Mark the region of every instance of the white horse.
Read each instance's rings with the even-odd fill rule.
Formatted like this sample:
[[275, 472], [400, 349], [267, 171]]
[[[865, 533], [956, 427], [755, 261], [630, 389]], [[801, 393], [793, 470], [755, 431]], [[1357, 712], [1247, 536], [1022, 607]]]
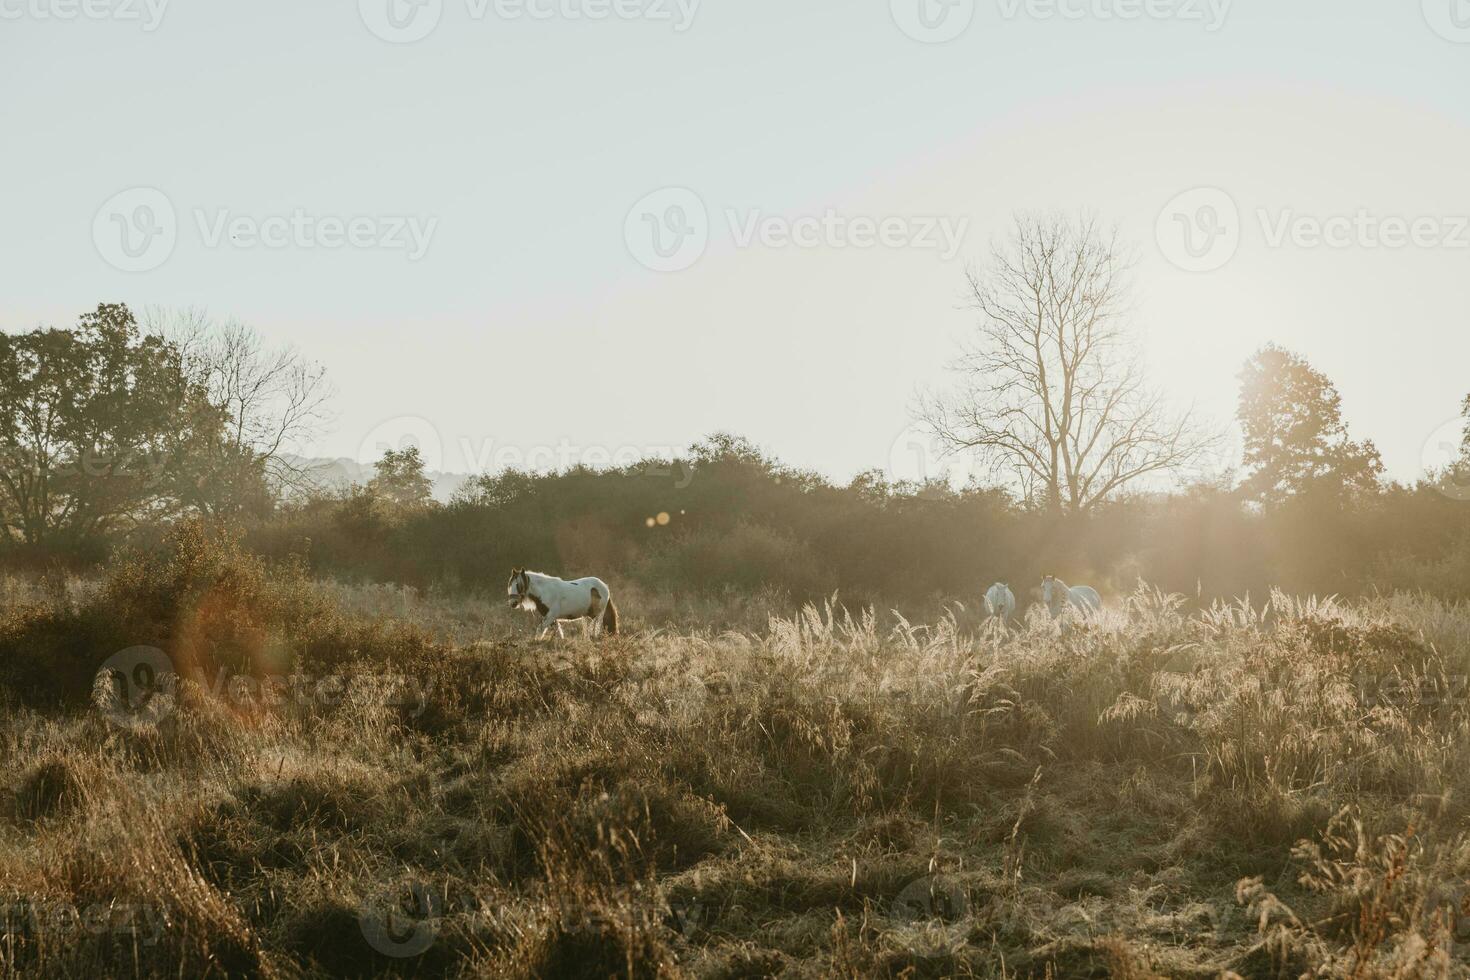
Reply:
[[984, 599], [987, 614], [1008, 621], [1014, 617], [1017, 606], [1015, 597], [1011, 589], [1005, 583], [995, 583], [985, 595]]
[[1069, 587], [1065, 582], [1049, 575], [1044, 578], [1042, 586], [1042, 595], [1043, 601], [1053, 617], [1060, 615], [1066, 608], [1085, 615], [1095, 613], [1101, 610], [1102, 602], [1099, 593], [1090, 586]]
[[587, 632], [594, 635], [600, 626], [610, 636], [619, 632], [619, 616], [606, 584], [598, 578], [585, 578], [569, 581], [519, 568], [513, 571], [507, 590], [510, 608], [538, 612], [542, 618], [538, 637], [545, 637], [553, 628], [562, 636], [561, 625], [563, 621], [588, 620]]

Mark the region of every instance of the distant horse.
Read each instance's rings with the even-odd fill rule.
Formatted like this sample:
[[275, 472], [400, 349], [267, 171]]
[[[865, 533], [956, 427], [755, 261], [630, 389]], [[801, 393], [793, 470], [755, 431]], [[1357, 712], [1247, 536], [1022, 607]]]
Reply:
[[1101, 610], [1102, 602], [1099, 593], [1094, 589], [1088, 586], [1069, 587], [1066, 583], [1050, 575], [1044, 577], [1042, 587], [1042, 600], [1054, 618], [1067, 609], [1083, 614], [1092, 614]]
[[562, 621], [588, 620], [587, 628], [588, 634], [595, 634], [600, 626], [610, 636], [619, 632], [619, 616], [606, 584], [598, 578], [585, 578], [569, 581], [519, 568], [513, 571], [507, 590], [510, 608], [538, 612], [542, 618], [538, 637], [545, 637], [554, 627], [560, 637]]
[[1009, 622], [1014, 616], [1017, 606], [1015, 597], [1011, 589], [1005, 583], [995, 583], [986, 594], [984, 598], [987, 614]]

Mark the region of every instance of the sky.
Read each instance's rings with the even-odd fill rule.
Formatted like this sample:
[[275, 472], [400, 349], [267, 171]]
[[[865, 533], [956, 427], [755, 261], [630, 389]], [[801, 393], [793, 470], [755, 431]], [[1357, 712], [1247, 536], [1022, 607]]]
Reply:
[[1413, 480], [1439, 452], [1470, 382], [1470, 0], [461, 0], [253, 0], [249, 5], [180, 0], [0, 0], [0, 216], [0, 330], [67, 325], [99, 302], [126, 302], [135, 309], [205, 307], [325, 365], [336, 388], [334, 425], [302, 452], [371, 460], [384, 446], [416, 441], [433, 468], [459, 472], [611, 461], [679, 449], [718, 429], [743, 434], [787, 462], [842, 480], [874, 467], [903, 479], [939, 469], [909, 422], [916, 392], [946, 383], [945, 366], [976, 322], [962, 299], [966, 267], [982, 270], [1018, 210], [1089, 212], [1116, 228], [1135, 256], [1132, 318], [1152, 374], [1177, 405], [1230, 424], [1242, 362], [1268, 341], [1297, 350], [1337, 383], [1353, 435], [1375, 440], [1393, 477]]

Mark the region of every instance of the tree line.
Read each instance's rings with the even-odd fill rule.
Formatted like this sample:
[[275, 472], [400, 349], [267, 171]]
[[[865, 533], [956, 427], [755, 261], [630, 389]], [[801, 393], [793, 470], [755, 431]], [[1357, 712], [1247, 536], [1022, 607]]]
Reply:
[[154, 316], [145, 329], [124, 304], [101, 304], [70, 328], [42, 328], [0, 336], [0, 543], [13, 555], [97, 558], [112, 544], [191, 514], [220, 519], [266, 519], [301, 478], [287, 453], [292, 443], [324, 420], [330, 391], [323, 370], [288, 350], [268, 350], [253, 331], [235, 322], [214, 324], [198, 312]]
[[147, 313], [141, 326], [124, 305], [102, 304], [71, 327], [0, 336], [0, 546], [8, 556], [91, 561], [189, 515], [233, 523], [264, 554], [303, 556], [323, 572], [428, 585], [484, 586], [513, 565], [625, 575], [652, 588], [706, 591], [775, 589], [802, 599], [842, 589], [856, 600], [961, 595], [1003, 578], [1023, 587], [1048, 572], [1127, 589], [1137, 577], [1203, 598], [1262, 593], [1268, 587], [1343, 593], [1404, 586], [1460, 595], [1470, 592], [1470, 477], [1470, 423], [1458, 462], [1412, 487], [1387, 482], [1376, 446], [1349, 433], [1333, 383], [1299, 354], [1268, 344], [1242, 366], [1237, 417], [1244, 449], [1234, 471], [1219, 466], [1221, 434], [1192, 411], [1175, 409], [1145, 374], [1129, 321], [1129, 265], [1115, 236], [1087, 217], [1022, 216], [987, 268], [967, 275], [977, 328], [954, 362], [955, 385], [920, 398], [917, 413], [947, 450], [976, 455], [990, 467], [984, 483], [955, 488], [942, 479], [902, 484], [875, 470], [843, 484], [785, 465], [736, 435], [709, 436], [675, 463], [553, 473], [500, 472], [472, 478], [448, 504], [436, 504], [416, 448], [389, 450], [365, 486], [317, 487], [293, 450], [326, 423], [331, 390], [322, 369], [288, 349], [271, 350], [247, 327], [198, 314]]

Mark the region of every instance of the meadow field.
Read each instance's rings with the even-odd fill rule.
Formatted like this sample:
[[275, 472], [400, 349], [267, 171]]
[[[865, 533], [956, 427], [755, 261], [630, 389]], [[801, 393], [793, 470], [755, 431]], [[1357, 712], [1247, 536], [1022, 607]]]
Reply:
[[0, 310], [0, 979], [400, 977], [577, 980], [707, 978], [1340, 978], [1470, 978], [1470, 208], [1470, 0], [1237, 3], [1232, 0], [391, 0], [174, 4], [169, 0], [0, 0], [0, 128], [14, 144], [0, 189], [7, 306]]
[[456, 595], [319, 581], [298, 564], [270, 564], [194, 524], [96, 578], [8, 576], [0, 587], [0, 680], [6, 701], [0, 747], [0, 966], [21, 976], [949, 977], [1470, 975], [1470, 808], [1470, 608], [1406, 594], [1345, 604], [1280, 595], [1199, 610], [1148, 588], [1113, 597], [1097, 621], [1064, 627], [1037, 613], [1008, 629], [963, 602], [926, 610], [781, 608], [779, 597], [690, 600], [622, 592], [623, 636], [535, 642], [529, 620], [505, 610], [500, 584]]

